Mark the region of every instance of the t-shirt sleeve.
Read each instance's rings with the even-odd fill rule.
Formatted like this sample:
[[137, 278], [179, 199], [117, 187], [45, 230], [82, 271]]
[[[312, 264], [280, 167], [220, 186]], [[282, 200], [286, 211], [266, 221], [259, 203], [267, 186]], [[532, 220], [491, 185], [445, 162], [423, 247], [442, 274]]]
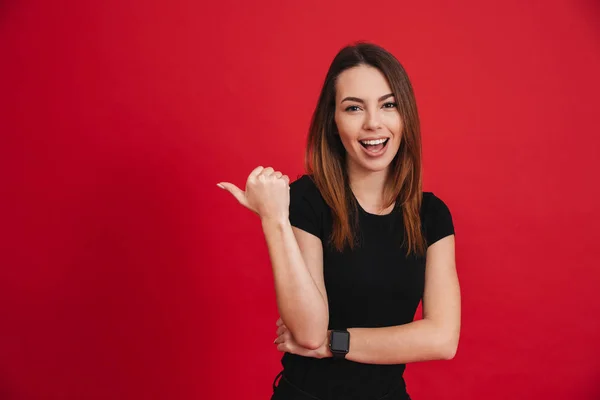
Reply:
[[290, 198], [289, 217], [291, 225], [307, 232], [322, 239], [322, 201], [316, 186], [309, 176], [304, 175], [290, 184]]
[[425, 218], [426, 218], [425, 225], [427, 245], [430, 246], [441, 239], [455, 233], [452, 215], [447, 205], [439, 198], [430, 192], [428, 198], [423, 200], [427, 202]]

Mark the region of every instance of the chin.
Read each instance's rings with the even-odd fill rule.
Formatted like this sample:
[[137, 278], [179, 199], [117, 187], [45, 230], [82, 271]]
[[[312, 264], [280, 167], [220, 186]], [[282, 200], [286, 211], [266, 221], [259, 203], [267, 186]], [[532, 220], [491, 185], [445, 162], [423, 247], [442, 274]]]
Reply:
[[361, 159], [359, 162], [355, 163], [358, 167], [364, 171], [373, 172], [381, 172], [387, 170], [391, 164], [393, 159], [387, 160], [369, 160]]
[[371, 172], [380, 172], [385, 171], [390, 167], [391, 163], [389, 162], [387, 163], [364, 163], [364, 164], [360, 166], [365, 170]]

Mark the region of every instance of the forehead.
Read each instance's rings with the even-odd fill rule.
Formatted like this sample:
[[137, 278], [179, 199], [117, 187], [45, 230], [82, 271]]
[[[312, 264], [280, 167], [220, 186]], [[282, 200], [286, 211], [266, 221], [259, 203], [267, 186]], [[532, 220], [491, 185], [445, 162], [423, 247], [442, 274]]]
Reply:
[[339, 100], [347, 96], [358, 97], [367, 100], [376, 99], [384, 95], [392, 92], [387, 80], [381, 71], [375, 68], [369, 66], [361, 65], [344, 71], [338, 76], [336, 84], [336, 98]]

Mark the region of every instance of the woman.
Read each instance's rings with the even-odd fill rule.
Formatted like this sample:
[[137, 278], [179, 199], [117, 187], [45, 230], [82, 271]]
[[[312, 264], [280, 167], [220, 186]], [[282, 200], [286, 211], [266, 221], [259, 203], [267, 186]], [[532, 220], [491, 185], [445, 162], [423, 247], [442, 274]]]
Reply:
[[[360, 43], [342, 49], [333, 60], [323, 86], [309, 131], [306, 163], [307, 174], [290, 184], [288, 177], [270, 167], [258, 167], [249, 174], [244, 192], [227, 181], [218, 185], [234, 195], [239, 202], [260, 216], [273, 270], [278, 309], [281, 317], [277, 322], [277, 350], [284, 352], [282, 359], [283, 371], [274, 379], [272, 400], [324, 399], [410, 399], [403, 378], [406, 363], [453, 358], [458, 346], [460, 326], [460, 291], [455, 265], [453, 220], [443, 201], [430, 192], [422, 192], [420, 125], [413, 90], [404, 68], [389, 52], [374, 44]], [[421, 299], [423, 303], [423, 320], [412, 321]]]

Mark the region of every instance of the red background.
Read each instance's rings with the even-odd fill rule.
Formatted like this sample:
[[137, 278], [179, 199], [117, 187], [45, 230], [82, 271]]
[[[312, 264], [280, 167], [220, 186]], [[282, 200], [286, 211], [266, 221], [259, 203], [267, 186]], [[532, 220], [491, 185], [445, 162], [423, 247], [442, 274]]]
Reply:
[[600, 63], [600, 6], [595, 1], [510, 2], [396, 2], [154, 1], [113, 0], [100, 2], [5, 1], [0, 4], [0, 167], [2, 191], [0, 195], [0, 399], [267, 399], [281, 356], [272, 344], [277, 316], [271, 271], [258, 219], [214, 185], [224, 179], [242, 185], [252, 167], [270, 164], [294, 177], [302, 173], [303, 148], [309, 120], [329, 63], [339, 47], [358, 39], [372, 40], [391, 50], [407, 68], [415, 87], [423, 125], [425, 189], [438, 194], [452, 209], [457, 233], [457, 259], [463, 294], [463, 328], [456, 359], [408, 365], [406, 380], [414, 399], [600, 399], [600, 321], [598, 228], [600, 221], [598, 179]]

